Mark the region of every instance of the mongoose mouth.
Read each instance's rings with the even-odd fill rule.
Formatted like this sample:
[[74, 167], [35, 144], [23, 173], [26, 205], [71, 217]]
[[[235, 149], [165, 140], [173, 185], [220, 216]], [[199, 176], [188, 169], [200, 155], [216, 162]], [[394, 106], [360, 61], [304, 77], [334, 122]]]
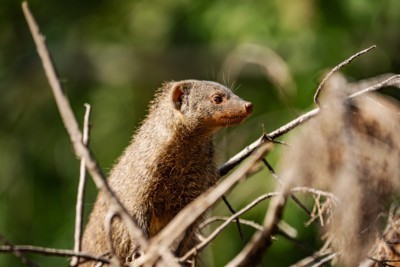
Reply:
[[226, 116], [222, 117], [222, 122], [223, 120], [224, 124], [228, 126], [231, 125], [239, 124], [244, 121], [247, 116]]

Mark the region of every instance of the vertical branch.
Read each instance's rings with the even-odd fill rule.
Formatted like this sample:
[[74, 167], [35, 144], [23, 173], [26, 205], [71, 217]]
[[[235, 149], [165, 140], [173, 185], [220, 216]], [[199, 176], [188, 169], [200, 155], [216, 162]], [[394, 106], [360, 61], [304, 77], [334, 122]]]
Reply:
[[109, 197], [111, 204], [115, 206], [126, 224], [129, 232], [132, 238], [134, 237], [142, 248], [146, 248], [148, 244], [143, 232], [137, 225], [136, 221], [131, 217], [126, 209], [122, 204], [110, 187], [106, 181], [106, 179], [97, 162], [92, 155], [90, 151], [82, 142], [82, 134], [80, 130], [76, 119], [73, 113], [68, 99], [65, 95], [60, 83], [54, 67], [47, 47], [45, 43], [44, 38], [41, 34], [33, 16], [30, 11], [26, 2], [22, 2], [22, 7], [24, 14], [34, 40], [48, 80], [65, 127], [68, 133], [75, 152], [78, 157], [85, 159], [85, 164], [88, 171], [92, 177], [98, 189], [104, 192]]
[[111, 255], [114, 256], [115, 256], [115, 249], [113, 245], [112, 234], [112, 224], [113, 220], [118, 214], [115, 210], [111, 209], [110, 209], [106, 215], [104, 221], [104, 226], [106, 234], [106, 236], [108, 240], [109, 250]]
[[[76, 211], [75, 229], [74, 244], [74, 252], [80, 252], [81, 248], [82, 231], [83, 219], [83, 210], [84, 196], [86, 181], [86, 175], [85, 160], [81, 158], [80, 167], [80, 172], [78, 190], [77, 194]], [[83, 138], [82, 142], [87, 148], [89, 141], [89, 132], [90, 130], [89, 123], [91, 108], [90, 104], [85, 104], [86, 111], [85, 113], [83, 127]], [[79, 257], [72, 257], [70, 265], [75, 267], [79, 261]]]

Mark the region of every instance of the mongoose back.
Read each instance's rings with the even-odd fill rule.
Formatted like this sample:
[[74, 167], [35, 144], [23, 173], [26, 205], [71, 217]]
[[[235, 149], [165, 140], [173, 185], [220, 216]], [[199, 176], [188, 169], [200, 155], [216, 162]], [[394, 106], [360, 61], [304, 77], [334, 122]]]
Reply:
[[[108, 183], [144, 232], [148, 238], [155, 236], [173, 217], [189, 203], [215, 183], [219, 177], [218, 171], [215, 160], [213, 138], [218, 129], [241, 123], [252, 111], [253, 107], [252, 103], [242, 100], [229, 89], [217, 83], [208, 81], [186, 80], [185, 81], [164, 83], [162, 87], [157, 91], [155, 98], [150, 105], [148, 114], [142, 124], [134, 135], [132, 141], [111, 171]], [[104, 228], [104, 218], [110, 207], [106, 196], [100, 192], [97, 198], [83, 237], [83, 251], [100, 255], [109, 252], [109, 246]], [[118, 221], [112, 225], [112, 236], [115, 253], [123, 261], [133, 253], [135, 248], [135, 241], [130, 239], [129, 235], [123, 223]], [[188, 251], [195, 243], [194, 230], [194, 225], [175, 247], [175, 254], [179, 256]]]

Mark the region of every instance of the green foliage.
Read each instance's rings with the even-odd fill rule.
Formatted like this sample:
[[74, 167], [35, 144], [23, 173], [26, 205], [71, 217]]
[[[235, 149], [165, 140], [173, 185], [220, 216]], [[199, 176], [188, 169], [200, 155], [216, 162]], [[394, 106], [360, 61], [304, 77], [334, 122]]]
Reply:
[[[223, 131], [218, 139], [221, 162], [233, 155], [260, 135], [264, 124], [267, 131], [275, 129], [312, 105], [312, 97], [322, 70], [328, 69], [354, 53], [372, 44], [377, 44], [379, 48], [345, 68], [344, 72], [355, 80], [387, 72], [400, 72], [400, 62], [398, 26], [400, 22], [400, 2], [395, 0], [377, 1], [348, 0], [334, 1], [309, 0], [295, 1], [270, 0], [236, 1], [213, 0], [195, 1], [184, 0], [122, 1], [60, 1], [32, 0], [29, 4], [44, 34], [77, 117], [83, 118], [83, 103], [90, 102], [93, 110], [91, 147], [106, 173], [128, 142], [132, 133], [146, 113], [146, 107], [155, 90], [164, 80], [197, 79], [216, 79], [223, 61], [231, 50], [242, 43], [255, 43], [276, 51], [288, 65], [298, 89], [297, 94], [281, 98], [258, 66], [250, 65], [246, 67], [236, 81], [237, 93], [255, 104], [254, 115], [244, 125]], [[32, 40], [22, 14], [19, 1], [4, 0], [0, 4], [0, 233], [16, 244], [28, 244], [71, 249], [73, 242], [74, 211], [79, 164], [74, 155], [53, 100]], [[266, 172], [247, 184], [241, 184], [229, 197], [237, 210], [261, 193], [258, 189], [273, 190], [273, 180]], [[234, 226], [215, 241], [212, 250], [215, 266], [220, 266], [241, 249], [242, 245]], [[296, 251], [292, 244], [278, 241], [265, 259], [274, 262], [274, 266], [285, 266], [306, 254]], [[67, 260], [36, 256], [36, 260], [43, 266], [67, 266]], [[305, 218], [297, 207], [289, 207], [290, 214], [300, 214], [290, 222], [302, 229]], [[0, 267], [21, 265], [12, 255], [0, 255]], [[97, 192], [90, 181], [86, 209], [91, 207]], [[261, 222], [266, 205], [245, 217]], [[315, 237], [306, 229], [300, 236], [306, 243], [315, 244]], [[288, 255], [287, 262], [278, 262], [278, 255]], [[224, 73], [225, 83], [231, 84], [229, 73]], [[226, 208], [220, 205], [216, 211], [227, 214]], [[271, 162], [275, 165], [277, 154], [273, 154]], [[246, 229], [246, 239], [253, 233]], [[241, 196], [237, 201], [235, 193]]]

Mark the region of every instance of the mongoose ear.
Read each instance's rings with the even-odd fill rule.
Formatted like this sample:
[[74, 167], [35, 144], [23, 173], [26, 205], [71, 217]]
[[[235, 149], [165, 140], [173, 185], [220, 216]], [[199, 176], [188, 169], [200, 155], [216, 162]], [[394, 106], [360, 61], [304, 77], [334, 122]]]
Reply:
[[184, 95], [188, 93], [189, 87], [188, 88], [187, 84], [181, 83], [177, 83], [173, 85], [172, 92], [172, 100], [176, 109], [179, 110], [181, 110], [181, 108], [183, 100]]

